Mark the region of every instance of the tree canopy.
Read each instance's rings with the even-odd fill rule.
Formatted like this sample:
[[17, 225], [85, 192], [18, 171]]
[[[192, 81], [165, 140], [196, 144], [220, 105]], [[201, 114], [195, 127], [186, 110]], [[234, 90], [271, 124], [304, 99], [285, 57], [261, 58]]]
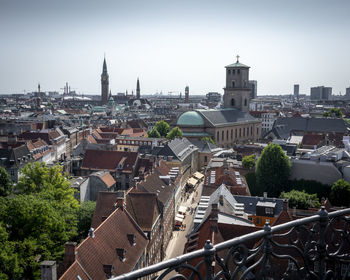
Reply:
[[10, 176], [6, 170], [2, 167], [0, 167], [0, 196], [7, 196], [12, 193], [13, 188], [13, 184]]
[[341, 118], [343, 115], [342, 111], [338, 108], [332, 108], [330, 111], [326, 112], [323, 113], [323, 116], [326, 117], [334, 117]]
[[250, 169], [254, 167], [255, 165], [255, 155], [253, 154], [248, 156], [243, 157], [242, 162], [242, 166], [245, 168]]
[[155, 128], [151, 129], [153, 130], [147, 132], [148, 137], [151, 138], [161, 138], [161, 136], [157, 129]]
[[330, 197], [331, 203], [337, 206], [343, 206], [348, 207], [350, 204], [350, 183], [342, 179], [340, 179], [334, 183], [331, 189]]
[[166, 122], [162, 120], [160, 121], [159, 121], [155, 124], [154, 128], [158, 131], [161, 137], [166, 137], [169, 132], [170, 128], [169, 124]]
[[277, 197], [284, 190], [288, 180], [290, 173], [291, 167], [291, 163], [288, 157], [279, 145], [270, 143], [267, 147], [265, 147], [257, 161], [256, 166], [256, 177], [258, 186], [262, 192], [266, 192], [272, 197]]
[[172, 140], [176, 138], [182, 138], [182, 134], [183, 136], [181, 129], [179, 127], [174, 127], [167, 135], [166, 137], [168, 140]]
[[289, 205], [291, 208], [295, 207], [299, 209], [301, 209], [318, 208], [320, 205], [319, 201], [317, 197], [317, 194], [310, 194], [305, 192], [305, 191], [292, 190], [288, 192], [282, 192], [279, 198], [283, 198], [288, 199]]
[[204, 137], [200, 139], [202, 140], [200, 141], [205, 142], [209, 142], [213, 144], [215, 144], [215, 141], [210, 137]]

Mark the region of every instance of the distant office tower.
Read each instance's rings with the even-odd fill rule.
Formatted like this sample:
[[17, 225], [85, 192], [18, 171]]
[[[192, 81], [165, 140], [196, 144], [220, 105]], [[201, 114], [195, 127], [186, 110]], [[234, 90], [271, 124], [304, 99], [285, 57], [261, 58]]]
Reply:
[[103, 70], [101, 76], [101, 104], [103, 105], [107, 104], [107, 102], [109, 98], [109, 76], [107, 72], [107, 70], [106, 61], [104, 57], [103, 68]]
[[298, 100], [299, 98], [299, 84], [295, 84], [294, 87], [294, 94], [293, 94], [295, 99]]
[[140, 99], [140, 88], [139, 77], [137, 80], [136, 95], [136, 99]]
[[185, 103], [189, 103], [189, 86], [186, 86], [185, 89]]
[[350, 100], [350, 87], [346, 88], [346, 90], [345, 99]]
[[251, 94], [250, 98], [253, 99], [255, 99], [257, 96], [257, 81], [255, 80], [249, 80], [248, 84], [249, 86], [250, 89], [251, 87]]
[[317, 87], [312, 87], [311, 89], [310, 96], [311, 100], [330, 100], [331, 98], [332, 92], [332, 88], [330, 87], [319, 86]]

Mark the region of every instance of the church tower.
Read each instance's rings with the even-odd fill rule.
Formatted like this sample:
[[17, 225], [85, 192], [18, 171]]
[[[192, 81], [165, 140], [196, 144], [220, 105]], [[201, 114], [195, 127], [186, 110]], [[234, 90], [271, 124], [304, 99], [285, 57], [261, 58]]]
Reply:
[[186, 86], [185, 89], [185, 103], [188, 104], [189, 104], [189, 86]]
[[249, 87], [249, 69], [250, 67], [243, 64], [239, 62], [239, 57], [238, 55], [236, 63], [231, 64], [225, 67], [226, 69], [226, 86], [224, 89], [224, 94], [223, 98], [224, 104], [224, 108], [235, 108], [244, 112], [248, 112], [249, 110], [250, 94], [251, 90]]
[[140, 99], [140, 87], [139, 78], [137, 79], [136, 94], [136, 99]]
[[107, 67], [105, 57], [104, 59], [103, 66], [103, 70], [101, 76], [101, 105], [106, 105], [109, 98], [109, 76], [107, 72]]

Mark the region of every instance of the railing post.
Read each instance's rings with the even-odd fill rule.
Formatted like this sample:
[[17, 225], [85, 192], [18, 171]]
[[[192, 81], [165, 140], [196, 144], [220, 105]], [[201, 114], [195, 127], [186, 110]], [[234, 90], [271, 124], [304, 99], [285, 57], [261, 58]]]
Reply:
[[326, 266], [325, 262], [326, 254], [326, 228], [329, 221], [328, 213], [325, 208], [323, 205], [317, 214], [320, 216], [319, 225], [320, 226], [319, 231], [319, 239], [317, 243], [317, 250], [319, 266], [319, 279], [323, 279], [326, 272]]
[[210, 240], [207, 240], [204, 246], [204, 255], [206, 267], [206, 275], [205, 279], [208, 280], [209, 280], [213, 279], [214, 273], [214, 268], [215, 264], [214, 259], [215, 250]]

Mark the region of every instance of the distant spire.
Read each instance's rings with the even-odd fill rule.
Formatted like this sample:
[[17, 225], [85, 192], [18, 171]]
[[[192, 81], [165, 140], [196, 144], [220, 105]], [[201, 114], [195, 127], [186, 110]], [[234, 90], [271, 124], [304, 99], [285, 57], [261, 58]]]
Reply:
[[104, 56], [103, 69], [103, 74], [107, 74], [107, 69], [106, 60]]
[[38, 83], [38, 93], [40, 93], [40, 83]]
[[137, 78], [137, 82], [136, 93], [136, 98], [139, 99], [140, 99], [140, 87], [139, 78]]
[[236, 56], [237, 60], [236, 63], [239, 63], [239, 60], [240, 56], [238, 55]]

